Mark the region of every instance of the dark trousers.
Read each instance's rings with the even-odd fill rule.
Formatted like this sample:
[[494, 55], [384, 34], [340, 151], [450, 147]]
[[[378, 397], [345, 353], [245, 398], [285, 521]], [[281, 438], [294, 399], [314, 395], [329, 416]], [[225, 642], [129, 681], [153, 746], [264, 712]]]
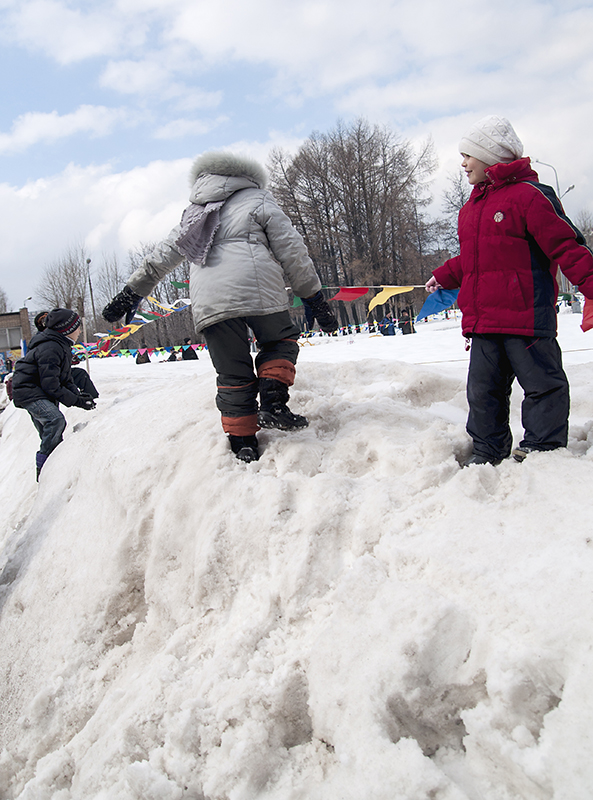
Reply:
[[86, 369], [76, 367], [72, 367], [71, 371], [73, 380], [76, 385], [81, 392], [90, 394], [93, 399], [99, 398], [99, 393], [89, 375]]
[[28, 404], [26, 408], [40, 436], [41, 442], [39, 452], [47, 456], [55, 449], [62, 440], [62, 435], [66, 427], [66, 419], [60, 411], [57, 405], [48, 399], [39, 399]]
[[[223, 429], [226, 433], [242, 436], [254, 434], [258, 429], [257, 421], [259, 378], [268, 378], [280, 381], [288, 386], [293, 385], [298, 354], [298, 340], [300, 332], [291, 319], [288, 311], [265, 315], [229, 319], [205, 328], [203, 332], [213, 364], [217, 373], [217, 392], [216, 405], [221, 412]], [[249, 328], [253, 331], [257, 342], [258, 352], [255, 358], [255, 365], [251, 354]]]
[[561, 352], [556, 338], [539, 338], [491, 334], [493, 335], [473, 335], [467, 386], [469, 413], [466, 430], [474, 442], [473, 453], [496, 459], [508, 457], [513, 447], [509, 419], [511, 387], [515, 376], [525, 393], [522, 405], [522, 422], [525, 434], [519, 446], [527, 446], [540, 450], [549, 450], [567, 446], [569, 405], [569, 384], [563, 369]]

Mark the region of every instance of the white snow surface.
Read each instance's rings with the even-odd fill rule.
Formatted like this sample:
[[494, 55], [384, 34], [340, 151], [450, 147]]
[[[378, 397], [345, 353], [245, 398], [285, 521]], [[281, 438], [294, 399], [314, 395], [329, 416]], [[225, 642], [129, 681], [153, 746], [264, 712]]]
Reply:
[[[35, 483], [34, 459], [39, 439], [27, 413], [8, 404], [0, 417], [0, 797], [4, 800], [403, 800], [589, 800], [593, 795], [593, 506], [593, 338], [579, 329], [580, 315], [560, 314], [560, 340], [573, 395], [569, 448], [499, 465], [459, 469], [472, 447], [465, 432], [467, 356], [458, 321], [420, 323], [416, 336], [321, 338], [302, 346], [290, 407], [310, 418], [309, 428], [291, 433], [261, 431], [262, 458], [248, 465], [232, 458], [214, 402], [216, 376], [206, 353], [197, 362], [137, 364], [131, 359], [93, 360], [90, 371], [101, 393], [96, 410], [65, 409], [68, 431]], [[513, 391], [512, 430], [520, 441], [520, 390]]]

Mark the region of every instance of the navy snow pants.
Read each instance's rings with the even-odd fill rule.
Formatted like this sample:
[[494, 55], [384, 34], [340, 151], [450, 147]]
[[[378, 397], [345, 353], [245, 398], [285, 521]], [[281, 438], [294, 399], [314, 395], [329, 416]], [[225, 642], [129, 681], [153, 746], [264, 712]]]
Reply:
[[569, 384], [563, 369], [561, 351], [556, 339], [551, 337], [526, 337], [498, 334], [474, 335], [472, 339], [467, 388], [469, 414], [466, 428], [474, 443], [473, 452], [491, 459], [501, 459], [509, 456], [512, 448], [512, 438], [509, 421], [511, 387], [515, 376], [524, 391], [522, 418], [524, 437], [520, 444], [539, 450], [549, 450], [567, 446], [569, 405]]

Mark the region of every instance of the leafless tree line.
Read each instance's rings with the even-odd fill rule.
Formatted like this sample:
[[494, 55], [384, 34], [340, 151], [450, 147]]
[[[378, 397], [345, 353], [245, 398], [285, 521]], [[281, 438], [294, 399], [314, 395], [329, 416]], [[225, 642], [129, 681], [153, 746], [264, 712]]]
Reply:
[[[101, 310], [124, 286], [127, 279], [154, 248], [154, 244], [142, 243], [134, 250], [129, 252], [125, 263], [121, 264], [114, 255], [105, 256], [100, 264], [94, 265], [83, 245], [69, 247], [59, 258], [46, 267], [36, 291], [35, 298], [38, 308], [67, 307], [75, 310], [86, 320], [88, 334], [106, 332], [110, 327], [101, 316]], [[125, 340], [121, 346], [133, 348], [142, 346], [153, 347], [163, 347], [182, 343], [187, 337], [197, 342], [189, 309], [160, 319]], [[188, 297], [188, 286], [176, 287], [173, 283], [183, 283], [189, 280], [189, 262], [183, 262], [169, 275], [167, 280], [156, 286], [151, 296], [159, 303], [170, 306], [177, 300]], [[166, 313], [158, 305], [147, 300], [142, 305], [142, 309], [160, 314]]]
[[303, 236], [323, 284], [332, 287], [344, 285], [403, 285], [424, 284], [439, 261], [435, 254], [442, 238], [442, 226], [427, 217], [426, 208], [430, 201], [429, 184], [436, 165], [433, 144], [428, 140], [417, 149], [387, 128], [371, 125], [363, 118], [347, 126], [340, 123], [329, 133], [313, 133], [293, 156], [279, 149], [272, 151], [268, 166], [271, 177], [271, 189], [283, 209]]
[[271, 190], [304, 238], [323, 283], [333, 286], [367, 284], [398, 284], [420, 281], [427, 271], [422, 260], [435, 238], [432, 224], [423, 213], [429, 201], [428, 182], [436, 164], [431, 141], [427, 142], [416, 152], [408, 142], [400, 140], [390, 129], [373, 126], [361, 119], [349, 126], [339, 123], [332, 132], [311, 134], [294, 157], [278, 149], [272, 152], [269, 164]]

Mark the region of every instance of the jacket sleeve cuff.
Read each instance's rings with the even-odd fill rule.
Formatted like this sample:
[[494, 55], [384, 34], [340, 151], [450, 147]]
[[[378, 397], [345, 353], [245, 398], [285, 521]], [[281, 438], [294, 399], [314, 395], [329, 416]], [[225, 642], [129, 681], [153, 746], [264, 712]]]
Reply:
[[445, 289], [455, 289], [460, 287], [461, 281], [452, 271], [450, 267], [450, 261], [445, 263], [445, 264], [433, 271], [433, 274], [439, 284]]

